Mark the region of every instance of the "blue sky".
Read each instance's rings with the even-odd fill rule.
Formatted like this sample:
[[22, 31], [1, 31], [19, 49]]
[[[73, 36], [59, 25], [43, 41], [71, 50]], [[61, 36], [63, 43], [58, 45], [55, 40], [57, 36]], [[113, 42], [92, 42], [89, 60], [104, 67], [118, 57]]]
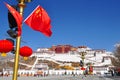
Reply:
[[[26, 42], [21, 42], [21, 46], [27, 45], [34, 49], [35, 51], [37, 48], [44, 47], [50, 47], [53, 45], [57, 45], [61, 44], [66, 45], [64, 44], [69, 44], [76, 47], [79, 46], [84, 45], [89, 47], [93, 49], [105, 49], [108, 51], [113, 51], [115, 47], [114, 46], [115, 44], [120, 42], [120, 0], [34, 0], [30, 3], [28, 3], [27, 2], [26, 7], [24, 10], [24, 19], [38, 6], [36, 5], [41, 5], [47, 12], [51, 19], [52, 31], [53, 33], [51, 37], [47, 37], [42, 34], [42, 33], [34, 31], [25, 24], [23, 22], [22, 33], [22, 40]], [[3, 3], [3, 1], [6, 2], [11, 5], [16, 4], [17, 4], [17, 0], [0, 0], [0, 39], [3, 39], [8, 38], [6, 31], [9, 29], [8, 22], [7, 13], [7, 9]]]

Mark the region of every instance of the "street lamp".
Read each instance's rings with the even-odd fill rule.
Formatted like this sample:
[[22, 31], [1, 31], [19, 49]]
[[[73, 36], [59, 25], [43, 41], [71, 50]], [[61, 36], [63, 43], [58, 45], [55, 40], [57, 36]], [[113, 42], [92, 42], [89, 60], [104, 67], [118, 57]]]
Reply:
[[[16, 39], [16, 48], [15, 57], [14, 61], [15, 59], [14, 63], [14, 67], [13, 76], [13, 80], [17, 80], [18, 71], [19, 59], [19, 53], [21, 40], [21, 36], [17, 36]], [[25, 6], [25, 3], [33, 1], [31, 0], [17, 0], [18, 2], [18, 6], [20, 11], [19, 12], [22, 17], [23, 15], [24, 10]], [[20, 26], [22, 29], [22, 24]]]
[[80, 60], [80, 66], [82, 71], [83, 69], [83, 75], [84, 73], [85, 67], [84, 69], [85, 62], [84, 64], [85, 55], [87, 54], [86, 51], [82, 50], [81, 52], [80, 50], [81, 59], [83, 60]]
[[84, 61], [86, 53], [87, 52], [84, 51], [80, 52], [80, 53], [82, 61], [82, 65], [83, 63], [82, 67], [84, 67]]

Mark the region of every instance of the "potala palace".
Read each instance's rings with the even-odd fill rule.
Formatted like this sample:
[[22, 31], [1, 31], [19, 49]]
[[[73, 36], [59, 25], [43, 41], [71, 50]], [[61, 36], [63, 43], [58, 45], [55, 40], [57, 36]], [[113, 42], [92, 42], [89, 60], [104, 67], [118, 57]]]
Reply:
[[[33, 63], [32, 64], [22, 63], [24, 62], [20, 62], [18, 63], [27, 67], [23, 69], [19, 69], [18, 74], [29, 74], [33, 75], [41, 72], [42, 70], [42, 74], [53, 74], [60, 75], [65, 73], [66, 71], [66, 74], [71, 74], [73, 73], [78, 74], [78, 75], [83, 73], [83, 70], [81, 70], [80, 63], [81, 59], [83, 61], [84, 59], [84, 68], [88, 69], [88, 66], [92, 65], [93, 67], [93, 74], [103, 74], [107, 72], [108, 72], [109, 68], [112, 67], [111, 59], [112, 55], [112, 52], [109, 52], [103, 49], [92, 49], [86, 46], [82, 46], [74, 47], [70, 45], [54, 45], [50, 48], [39, 48], [35, 51], [34, 52], [31, 57], [32, 59], [33, 57], [35, 58]], [[4, 74], [7, 74], [9, 71], [9, 75], [10, 74], [14, 73], [11, 71], [13, 70], [3, 69]], [[63, 68], [63, 66], [67, 66], [67, 68]], [[15, 61], [12, 58], [11, 62]], [[84, 54], [84, 55], [82, 54], [83, 52]]]

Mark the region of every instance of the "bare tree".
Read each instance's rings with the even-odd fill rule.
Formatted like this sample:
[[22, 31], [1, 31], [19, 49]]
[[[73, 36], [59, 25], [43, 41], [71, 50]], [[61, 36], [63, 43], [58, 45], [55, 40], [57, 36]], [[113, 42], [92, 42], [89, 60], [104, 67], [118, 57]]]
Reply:
[[120, 67], [120, 44], [118, 45], [117, 45], [115, 49], [114, 54], [115, 57], [111, 58], [112, 64], [117, 67]]

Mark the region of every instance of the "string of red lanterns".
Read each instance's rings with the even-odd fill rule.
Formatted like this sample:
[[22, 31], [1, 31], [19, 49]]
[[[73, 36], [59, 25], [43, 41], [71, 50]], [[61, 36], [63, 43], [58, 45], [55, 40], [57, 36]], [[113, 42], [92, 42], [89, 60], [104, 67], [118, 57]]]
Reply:
[[[14, 46], [14, 43], [9, 40], [5, 39], [4, 40], [0, 40], [0, 50], [1, 56], [5, 57], [6, 55], [7, 57], [7, 53], [13, 50]], [[27, 60], [29, 56], [31, 56], [33, 51], [32, 50], [31, 48], [27, 46], [24, 46], [20, 48], [20, 56], [21, 56], [25, 59], [23, 60]]]

